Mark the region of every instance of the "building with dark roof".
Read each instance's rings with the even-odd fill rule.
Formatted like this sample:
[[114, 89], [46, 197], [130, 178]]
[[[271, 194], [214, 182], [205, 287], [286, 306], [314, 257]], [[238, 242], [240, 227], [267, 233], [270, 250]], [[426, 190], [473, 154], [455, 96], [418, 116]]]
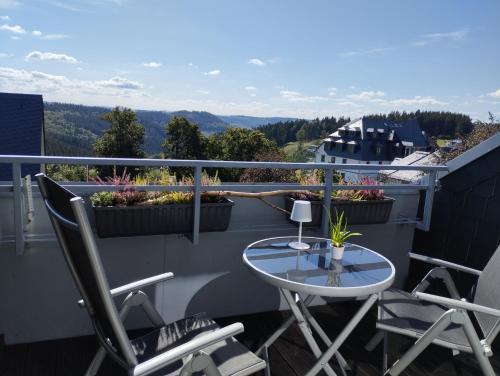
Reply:
[[[44, 155], [44, 112], [43, 99], [41, 95], [0, 93], [0, 126], [2, 138], [0, 136], [0, 154], [7, 155]], [[0, 181], [7, 181], [12, 180], [12, 170], [10, 165], [0, 165]], [[22, 175], [34, 174], [40, 171], [40, 165], [23, 165], [22, 170]]]
[[[315, 158], [316, 162], [359, 164], [389, 164], [396, 158], [403, 158], [417, 151], [429, 150], [429, 143], [425, 134], [421, 129], [416, 119], [401, 122], [379, 119], [360, 118], [341, 127], [335, 132], [329, 135], [317, 149]], [[345, 175], [354, 174], [368, 174], [361, 170], [347, 171]]]

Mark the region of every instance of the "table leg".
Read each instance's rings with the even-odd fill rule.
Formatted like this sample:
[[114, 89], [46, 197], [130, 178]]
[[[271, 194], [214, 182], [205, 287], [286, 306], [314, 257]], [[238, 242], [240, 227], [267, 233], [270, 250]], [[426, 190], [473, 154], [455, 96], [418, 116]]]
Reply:
[[[300, 299], [300, 305], [306, 319], [310, 324], [312, 328], [316, 331], [327, 347], [329, 347], [332, 345], [332, 341], [330, 339], [313, 316], [308, 309], [306, 304]], [[335, 354], [335, 356], [344, 376], [346, 376], [346, 370], [351, 370], [344, 358], [338, 350]]]
[[361, 307], [348, 323], [325, 353], [319, 358], [317, 362], [313, 367], [305, 376], [311, 376], [315, 375], [323, 368], [323, 364], [329, 361], [334, 354], [337, 353], [339, 348], [345, 341], [369, 310], [378, 298], [377, 294], [371, 294]]
[[298, 323], [299, 328], [316, 358], [318, 358], [319, 370], [323, 369], [327, 375], [332, 376], [336, 376], [336, 374], [331, 367], [328, 362], [329, 357], [326, 361], [322, 360], [323, 358], [321, 351], [313, 336], [310, 328], [307, 322], [297, 304], [293, 296], [290, 291], [283, 289], [279, 289], [282, 293], [290, 307], [292, 312], [296, 319]]
[[[293, 324], [296, 320], [295, 316], [292, 314], [264, 343], [260, 346], [256, 352], [257, 355], [261, 354], [265, 349], [270, 347], [288, 328], [289, 326]], [[304, 300], [304, 304], [307, 305], [313, 300], [314, 296], [309, 296]]]

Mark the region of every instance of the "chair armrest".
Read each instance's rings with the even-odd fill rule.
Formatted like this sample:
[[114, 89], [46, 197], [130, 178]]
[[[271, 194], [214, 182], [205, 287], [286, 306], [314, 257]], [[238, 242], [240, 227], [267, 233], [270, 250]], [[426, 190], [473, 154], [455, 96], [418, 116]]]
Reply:
[[481, 275], [481, 271], [471, 268], [454, 263], [443, 260], [430, 257], [410, 252], [409, 255], [410, 258], [413, 259], [426, 262], [432, 264], [445, 267], [459, 271], [479, 276]]
[[413, 289], [412, 294], [414, 295], [418, 292], [423, 292], [430, 286], [432, 278], [441, 279], [445, 285], [451, 298], [456, 299], [461, 299], [455, 284], [450, 274], [446, 268], [442, 267], [435, 267], [428, 272], [417, 286]]
[[459, 300], [443, 297], [436, 295], [419, 292], [416, 293], [417, 298], [425, 301], [446, 306], [450, 308], [454, 308], [463, 309], [467, 310], [485, 314], [495, 316], [500, 318], [500, 310], [476, 304], [464, 301], [465, 300]]
[[[157, 275], [140, 280], [136, 281], [130, 283], [110, 290], [111, 296], [116, 296], [135, 291], [147, 286], [159, 283], [173, 278], [174, 274], [170, 272]], [[81, 307], [85, 306], [84, 300], [82, 299], [77, 302]]]
[[211, 345], [243, 332], [245, 327], [240, 323], [235, 323], [230, 325], [193, 339], [188, 342], [158, 355], [146, 361], [135, 366], [131, 375], [136, 376], [146, 375], [157, 371], [169, 364], [170, 364], [187, 356], [197, 352]]

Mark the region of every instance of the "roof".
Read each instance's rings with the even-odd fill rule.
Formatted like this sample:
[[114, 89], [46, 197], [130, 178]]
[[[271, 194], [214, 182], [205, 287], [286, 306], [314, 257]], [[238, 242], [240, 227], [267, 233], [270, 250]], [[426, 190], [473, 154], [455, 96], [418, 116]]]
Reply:
[[[431, 153], [429, 152], [417, 151], [403, 158], [397, 158], [390, 164], [395, 166], [410, 165], [429, 166], [438, 165], [440, 162], [438, 152]], [[419, 183], [424, 173], [420, 171], [409, 170], [405, 171], [399, 170], [383, 170], [378, 173], [387, 178], [400, 181], [414, 183]]]
[[344, 158], [348, 158], [365, 161], [390, 161], [399, 156], [403, 157], [403, 147], [412, 147], [418, 149], [427, 149], [429, 144], [416, 119], [400, 122], [396, 122], [385, 119], [359, 118], [341, 127], [336, 131], [330, 134], [323, 142], [328, 143], [337, 144], [341, 143], [353, 145], [360, 145], [353, 151], [348, 149], [341, 151], [334, 147], [332, 148], [324, 147], [325, 153], [329, 155]]
[[[43, 99], [41, 95], [22, 94], [0, 93], [0, 128], [2, 136], [0, 139], [0, 153], [7, 155], [44, 155], [43, 145], [44, 143], [43, 136], [44, 131], [43, 124], [44, 120], [43, 103]], [[12, 180], [12, 171], [10, 165], [2, 164], [0, 167], [0, 181]], [[40, 171], [39, 166], [35, 165], [23, 166], [22, 172], [23, 176], [27, 174], [33, 174]]]
[[488, 153], [496, 148], [500, 147], [500, 133], [496, 133], [491, 137], [485, 140], [453, 159], [447, 162], [446, 164], [449, 168], [448, 172], [439, 173], [441, 177], [461, 168], [466, 165]]

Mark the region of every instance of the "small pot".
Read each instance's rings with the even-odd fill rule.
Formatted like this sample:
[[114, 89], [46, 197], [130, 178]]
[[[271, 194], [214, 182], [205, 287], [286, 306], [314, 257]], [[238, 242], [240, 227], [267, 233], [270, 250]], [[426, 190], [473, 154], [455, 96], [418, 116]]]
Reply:
[[343, 256], [344, 252], [345, 246], [340, 247], [336, 247], [332, 245], [332, 259], [337, 260], [341, 260]]

